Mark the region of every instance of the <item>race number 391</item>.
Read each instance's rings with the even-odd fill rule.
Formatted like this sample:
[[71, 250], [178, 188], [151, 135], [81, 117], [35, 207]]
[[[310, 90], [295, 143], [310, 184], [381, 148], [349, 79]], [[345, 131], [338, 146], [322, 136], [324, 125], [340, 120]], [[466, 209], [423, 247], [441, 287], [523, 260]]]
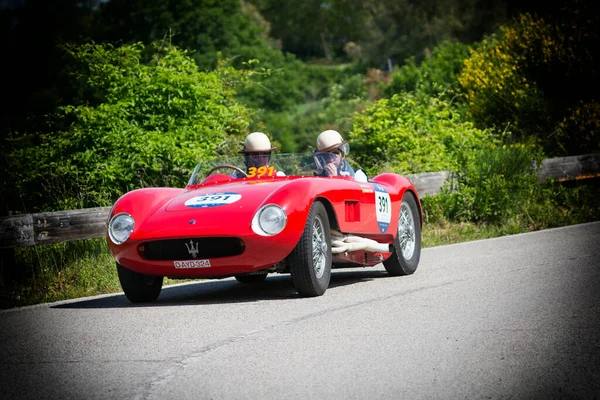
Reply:
[[234, 203], [241, 199], [242, 195], [238, 193], [232, 192], [222, 192], [218, 193], [205, 194], [188, 199], [184, 204], [189, 207], [202, 208], [206, 208], [225, 205]]
[[378, 225], [381, 233], [385, 233], [388, 229], [391, 218], [391, 202], [389, 194], [382, 186], [375, 184], [375, 200], [376, 216]]

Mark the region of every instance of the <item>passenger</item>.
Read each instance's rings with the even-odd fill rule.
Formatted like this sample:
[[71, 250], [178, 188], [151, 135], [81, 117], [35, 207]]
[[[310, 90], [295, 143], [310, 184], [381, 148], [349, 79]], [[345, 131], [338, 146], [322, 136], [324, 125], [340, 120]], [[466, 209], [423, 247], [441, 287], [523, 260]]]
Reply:
[[336, 130], [325, 130], [317, 138], [317, 149], [313, 153], [317, 167], [319, 171], [318, 176], [355, 176], [355, 172], [345, 158], [349, 152], [349, 145]]

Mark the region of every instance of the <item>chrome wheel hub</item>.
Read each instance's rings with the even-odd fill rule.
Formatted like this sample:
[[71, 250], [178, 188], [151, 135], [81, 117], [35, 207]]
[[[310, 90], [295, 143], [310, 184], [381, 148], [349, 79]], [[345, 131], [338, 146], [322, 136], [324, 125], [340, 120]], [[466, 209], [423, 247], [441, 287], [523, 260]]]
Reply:
[[400, 250], [404, 259], [408, 260], [412, 258], [414, 252], [416, 240], [415, 235], [415, 223], [412, 211], [408, 203], [402, 202], [398, 225], [398, 240], [400, 244]]
[[326, 243], [325, 238], [324, 226], [322, 221], [320, 217], [316, 216], [313, 223], [312, 236], [312, 250], [313, 248], [312, 256], [313, 266], [317, 279], [320, 279], [324, 274], [327, 257], [328, 244]]

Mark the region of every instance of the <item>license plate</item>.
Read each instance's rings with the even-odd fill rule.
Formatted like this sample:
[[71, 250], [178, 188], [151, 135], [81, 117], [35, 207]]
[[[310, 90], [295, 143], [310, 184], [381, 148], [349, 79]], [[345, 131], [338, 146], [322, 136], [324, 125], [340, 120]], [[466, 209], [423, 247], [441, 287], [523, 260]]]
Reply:
[[208, 259], [204, 259], [202, 260], [192, 260], [178, 261], [174, 261], [174, 267], [178, 269], [197, 268], [207, 268], [211, 266], [209, 261]]

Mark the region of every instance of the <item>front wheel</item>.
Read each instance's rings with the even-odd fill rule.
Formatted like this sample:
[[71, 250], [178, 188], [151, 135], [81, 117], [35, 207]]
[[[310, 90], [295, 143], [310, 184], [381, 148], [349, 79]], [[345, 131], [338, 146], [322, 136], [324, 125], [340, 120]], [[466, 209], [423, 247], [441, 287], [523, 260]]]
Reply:
[[419, 264], [421, 249], [421, 227], [419, 210], [414, 196], [411, 192], [406, 192], [403, 197], [398, 222], [398, 231], [394, 243], [394, 250], [391, 256], [383, 262], [385, 268], [389, 274], [393, 276], [408, 275], [413, 274], [416, 270]]
[[163, 276], [153, 276], [140, 274], [130, 270], [117, 263], [116, 262], [118, 275], [121, 285], [126, 297], [133, 303], [142, 302], [150, 302], [156, 300], [161, 292], [163, 281]]
[[329, 285], [331, 274], [332, 258], [330, 228], [328, 216], [324, 206], [321, 202], [317, 201], [311, 206], [302, 236], [294, 249], [288, 259], [292, 281], [300, 296], [313, 297], [323, 295]]

